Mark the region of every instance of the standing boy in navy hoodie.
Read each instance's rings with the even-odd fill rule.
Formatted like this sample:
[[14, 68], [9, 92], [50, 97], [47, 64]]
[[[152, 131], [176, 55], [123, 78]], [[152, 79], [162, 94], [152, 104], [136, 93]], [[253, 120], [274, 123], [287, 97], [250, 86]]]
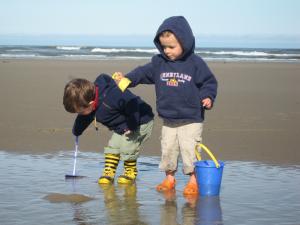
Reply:
[[205, 62], [198, 56], [194, 53], [195, 45], [195, 39], [191, 29], [186, 19], [181, 16], [175, 16], [166, 19], [159, 28], [154, 39], [154, 42], [160, 54], [153, 56], [151, 62], [143, 66], [138, 67], [129, 73], [124, 77], [122, 73], [118, 73], [115, 79], [121, 89], [125, 89], [127, 85], [134, 87], [139, 84], [155, 84], [157, 108], [158, 114], [163, 120], [161, 147], [162, 153], [160, 168], [165, 171], [166, 177], [163, 182], [155, 188], [159, 191], [174, 190], [176, 182], [174, 177], [177, 170], [179, 152], [183, 161], [183, 173], [191, 176], [184, 190], [184, 195], [197, 194], [198, 189], [194, 172], [194, 163], [196, 159], [194, 148], [197, 143], [201, 142], [202, 138], [202, 131], [205, 109], [211, 109], [217, 94], [217, 81]]
[[124, 161], [124, 174], [118, 177], [118, 183], [125, 184], [129, 184], [134, 183], [137, 175], [137, 159], [139, 155], [140, 146], [150, 137], [152, 131], [154, 115], [150, 106], [133, 94], [127, 89], [123, 94], [111, 77], [105, 74], [101, 74], [97, 78], [94, 83], [84, 79], [76, 79], [72, 80], [65, 86], [63, 99], [63, 103], [66, 110], [71, 113], [78, 113], [73, 128], [73, 135], [80, 136], [93, 120], [101, 123], [113, 131], [113, 135], [109, 141], [108, 146], [104, 148], [105, 158], [105, 167], [101, 176], [98, 181], [99, 184], [108, 184], [113, 183], [116, 170], [120, 159]]

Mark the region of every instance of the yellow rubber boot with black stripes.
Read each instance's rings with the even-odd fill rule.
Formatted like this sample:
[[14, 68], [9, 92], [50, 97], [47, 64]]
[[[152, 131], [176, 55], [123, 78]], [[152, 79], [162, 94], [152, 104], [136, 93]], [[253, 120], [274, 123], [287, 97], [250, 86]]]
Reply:
[[120, 160], [120, 155], [116, 154], [112, 154], [108, 153], [110, 154], [105, 154], [105, 166], [103, 170], [102, 176], [98, 179], [98, 183], [101, 184], [110, 184], [114, 182], [114, 178], [116, 171], [118, 165]]
[[124, 173], [118, 177], [118, 183], [121, 184], [130, 184], [134, 183], [137, 175], [137, 161], [135, 160], [131, 160], [133, 161], [124, 161]]

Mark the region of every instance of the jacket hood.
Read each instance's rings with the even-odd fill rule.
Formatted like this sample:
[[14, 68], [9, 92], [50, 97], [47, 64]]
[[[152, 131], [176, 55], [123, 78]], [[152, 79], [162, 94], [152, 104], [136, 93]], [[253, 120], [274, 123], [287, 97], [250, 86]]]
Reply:
[[99, 101], [103, 102], [102, 101], [106, 94], [108, 90], [112, 88], [116, 85], [113, 79], [109, 75], [105, 74], [100, 74], [97, 78], [94, 83], [98, 86], [99, 96]]
[[195, 38], [193, 34], [192, 30], [186, 19], [182, 16], [175, 16], [165, 19], [158, 29], [156, 35], [154, 39], [154, 43], [159, 51], [165, 59], [169, 59], [168, 58], [164, 53], [162, 46], [160, 45], [159, 38], [160, 34], [165, 31], [171, 31], [176, 37], [179, 41], [183, 49], [183, 53], [179, 59], [181, 59], [185, 58], [191, 54], [194, 53], [195, 45]]

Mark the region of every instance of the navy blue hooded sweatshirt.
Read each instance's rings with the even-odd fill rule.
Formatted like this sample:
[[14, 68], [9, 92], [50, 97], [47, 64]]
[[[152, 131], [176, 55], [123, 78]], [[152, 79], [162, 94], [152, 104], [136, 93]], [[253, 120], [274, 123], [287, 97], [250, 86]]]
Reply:
[[128, 90], [122, 92], [117, 86], [114, 81], [110, 76], [105, 74], [100, 74], [97, 78], [94, 83], [98, 88], [99, 95], [98, 96], [98, 106], [95, 111], [88, 115], [78, 115], [75, 121], [73, 129], [73, 134], [77, 136], [81, 135], [84, 131], [94, 119], [96, 116], [96, 120], [115, 132], [121, 135], [127, 130], [135, 131], [137, 127], [143, 124], [147, 123], [153, 119], [154, 115], [150, 106], [140, 99], [142, 98], [135, 95]]
[[[174, 16], [165, 20], [159, 28], [154, 39], [154, 43], [161, 54], [153, 56], [151, 62], [143, 66], [138, 67], [126, 75], [132, 82], [129, 87], [133, 87], [139, 84], [155, 84], [157, 108], [159, 116], [168, 121], [175, 122], [179, 121], [190, 122], [202, 122], [204, 119], [204, 110], [201, 101], [208, 97], [214, 102], [217, 94], [217, 81], [212, 73], [202, 58], [194, 54], [195, 44], [195, 39], [191, 29], [185, 18], [181, 16]], [[182, 47], [183, 53], [180, 57], [173, 61], [168, 58], [164, 53], [163, 49], [159, 41], [159, 35], [165, 31], [170, 31], [176, 36]]]

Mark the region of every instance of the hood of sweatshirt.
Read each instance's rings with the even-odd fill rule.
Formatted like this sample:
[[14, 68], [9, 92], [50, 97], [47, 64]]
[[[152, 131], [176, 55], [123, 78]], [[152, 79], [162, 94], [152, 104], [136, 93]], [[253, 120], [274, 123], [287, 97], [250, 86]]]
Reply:
[[100, 74], [96, 79], [94, 83], [98, 88], [99, 95], [98, 96], [99, 103], [100, 105], [103, 101], [103, 100], [108, 92], [109, 91], [113, 88], [116, 87], [116, 83], [115, 82], [109, 75], [105, 74]]
[[192, 30], [186, 19], [182, 16], [174, 16], [169, 18], [165, 19], [158, 29], [156, 35], [154, 39], [154, 43], [161, 54], [165, 59], [169, 60], [167, 56], [166, 56], [160, 43], [159, 38], [160, 34], [165, 31], [171, 31], [176, 37], [180, 43], [183, 49], [183, 53], [177, 60], [183, 59], [187, 57], [191, 54], [194, 53], [195, 45], [195, 38], [193, 34]]

